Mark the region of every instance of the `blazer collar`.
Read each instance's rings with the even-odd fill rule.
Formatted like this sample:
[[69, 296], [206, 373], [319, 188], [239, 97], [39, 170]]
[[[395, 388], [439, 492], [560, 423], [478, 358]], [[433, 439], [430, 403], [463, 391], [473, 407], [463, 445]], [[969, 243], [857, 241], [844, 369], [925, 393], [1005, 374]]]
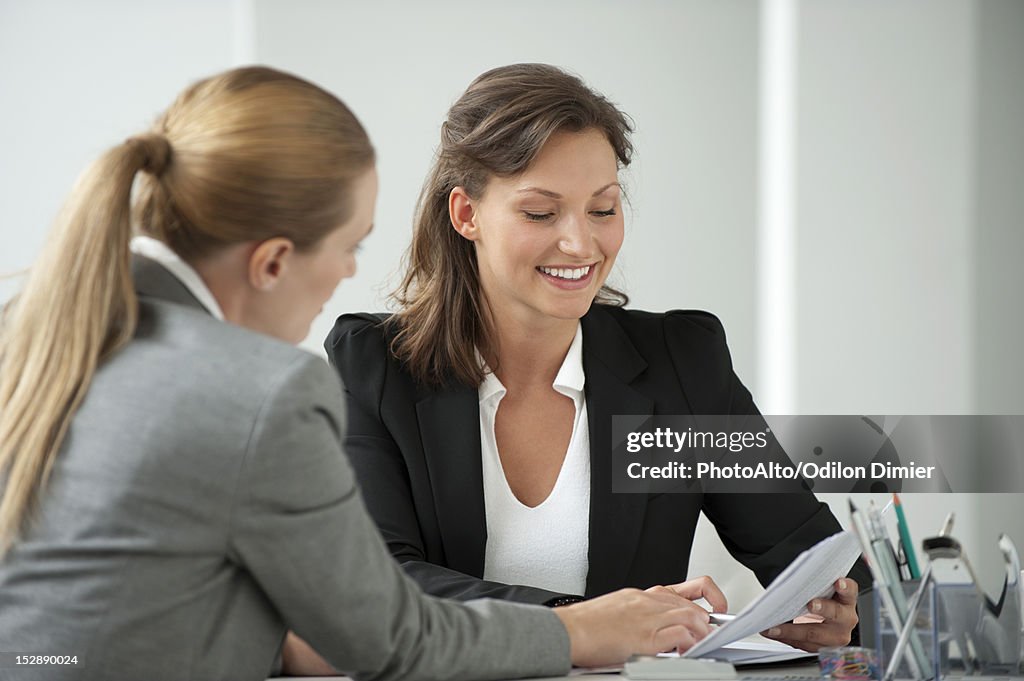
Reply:
[[178, 278], [162, 265], [154, 260], [138, 254], [131, 254], [131, 268], [136, 291], [140, 296], [148, 296], [198, 309], [209, 314], [209, 312]]
[[591, 492], [589, 566], [586, 593], [588, 597], [607, 592], [620, 587], [625, 583], [631, 561], [628, 557], [634, 555], [641, 534], [647, 502], [647, 494], [612, 493], [612, 417], [616, 415], [651, 415], [654, 407], [654, 401], [630, 385], [647, 368], [647, 364], [614, 316], [602, 306], [594, 305], [583, 319], [584, 366], [591, 452]]

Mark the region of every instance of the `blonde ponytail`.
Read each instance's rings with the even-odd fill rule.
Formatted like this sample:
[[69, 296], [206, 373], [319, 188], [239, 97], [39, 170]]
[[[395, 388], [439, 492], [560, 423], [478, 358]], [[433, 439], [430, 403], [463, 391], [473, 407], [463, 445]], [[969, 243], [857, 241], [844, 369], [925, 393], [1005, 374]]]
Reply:
[[[187, 88], [155, 123], [151, 133], [132, 139], [105, 154], [80, 179], [19, 296], [7, 306], [0, 325], [0, 558], [24, 530], [70, 425], [101, 361], [133, 338], [138, 312], [129, 261], [130, 223], [163, 242], [189, 263], [233, 244], [286, 236], [301, 250], [317, 248], [323, 238], [348, 220], [353, 208], [353, 184], [374, 162], [375, 153], [361, 124], [340, 99], [309, 82], [273, 69], [256, 66], [234, 69], [200, 81]], [[139, 176], [133, 206], [132, 187], [138, 170], [147, 171]]]
[[136, 173], [142, 169], [159, 176], [169, 162], [170, 150], [166, 140], [154, 134], [132, 139], [106, 153], [87, 170], [79, 180], [18, 296], [9, 304], [0, 323], [0, 480], [6, 479], [0, 509], [0, 557], [9, 548], [23, 528], [46, 481], [74, 414], [86, 393], [100, 361], [132, 338], [137, 320], [137, 301], [131, 276], [129, 258], [131, 189]]

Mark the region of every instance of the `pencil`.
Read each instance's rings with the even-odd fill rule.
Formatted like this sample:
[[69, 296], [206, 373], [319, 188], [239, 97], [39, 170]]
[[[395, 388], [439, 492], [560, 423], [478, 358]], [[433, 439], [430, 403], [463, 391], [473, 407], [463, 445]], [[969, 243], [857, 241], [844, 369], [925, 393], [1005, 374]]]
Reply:
[[908, 567], [910, 571], [910, 577], [913, 579], [919, 579], [921, 575], [917, 561], [916, 555], [906, 519], [901, 503], [901, 501], [897, 493], [893, 493], [893, 498], [897, 519], [897, 525], [901, 543], [902, 543]]

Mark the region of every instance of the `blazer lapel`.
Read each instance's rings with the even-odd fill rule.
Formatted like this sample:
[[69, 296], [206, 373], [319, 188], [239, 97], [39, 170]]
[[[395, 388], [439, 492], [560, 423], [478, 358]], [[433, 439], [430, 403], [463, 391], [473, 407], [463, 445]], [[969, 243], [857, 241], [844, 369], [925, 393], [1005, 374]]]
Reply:
[[474, 388], [457, 387], [431, 393], [416, 404], [422, 444], [435, 503], [436, 513], [448, 567], [466, 574], [482, 578], [485, 558], [486, 526], [482, 471], [478, 393]]
[[621, 327], [608, 312], [595, 305], [583, 319], [583, 357], [591, 452], [591, 476], [589, 568], [586, 595], [591, 596], [612, 590], [623, 585], [639, 538], [647, 503], [647, 494], [612, 493], [612, 415], [650, 415], [654, 405], [653, 400], [631, 388], [630, 383], [648, 366]]

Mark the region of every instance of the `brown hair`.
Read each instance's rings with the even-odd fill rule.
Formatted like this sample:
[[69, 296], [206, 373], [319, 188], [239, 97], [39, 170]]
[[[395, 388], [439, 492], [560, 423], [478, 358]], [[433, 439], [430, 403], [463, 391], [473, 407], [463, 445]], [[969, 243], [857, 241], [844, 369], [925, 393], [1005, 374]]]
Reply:
[[[0, 325], [0, 479], [6, 478], [0, 503], [0, 558], [19, 534], [43, 488], [74, 415], [88, 389], [98, 364], [132, 338], [137, 320], [137, 301], [130, 270], [131, 212], [143, 231], [165, 242], [185, 260], [197, 259], [233, 243], [287, 236], [301, 250], [316, 248], [323, 238], [349, 218], [352, 210], [351, 183], [371, 166], [375, 155], [366, 133], [351, 111], [333, 95], [295, 76], [260, 66], [232, 70], [196, 83], [180, 95], [149, 132], [110, 149], [81, 176], [19, 294], [6, 307]], [[137, 199], [131, 207], [132, 187], [140, 170]]]
[[[450, 109], [441, 130], [441, 143], [419, 198], [412, 242], [406, 255], [407, 267], [401, 284], [391, 297], [402, 307], [388, 322], [396, 332], [391, 348], [420, 383], [437, 386], [451, 380], [476, 387], [485, 376], [475, 351], [492, 357], [496, 341], [481, 290], [473, 244], [457, 233], [451, 225], [448, 204], [451, 189], [461, 185], [472, 198], [480, 198], [491, 176], [508, 177], [524, 171], [554, 133], [564, 130], [578, 132], [592, 127], [604, 133], [615, 152], [620, 167], [629, 166], [633, 149], [629, 137], [633, 129], [629, 117], [575, 76], [546, 64], [517, 64], [492, 69], [477, 77]], [[596, 302], [618, 305], [627, 303], [626, 295], [605, 285], [597, 295]]]

